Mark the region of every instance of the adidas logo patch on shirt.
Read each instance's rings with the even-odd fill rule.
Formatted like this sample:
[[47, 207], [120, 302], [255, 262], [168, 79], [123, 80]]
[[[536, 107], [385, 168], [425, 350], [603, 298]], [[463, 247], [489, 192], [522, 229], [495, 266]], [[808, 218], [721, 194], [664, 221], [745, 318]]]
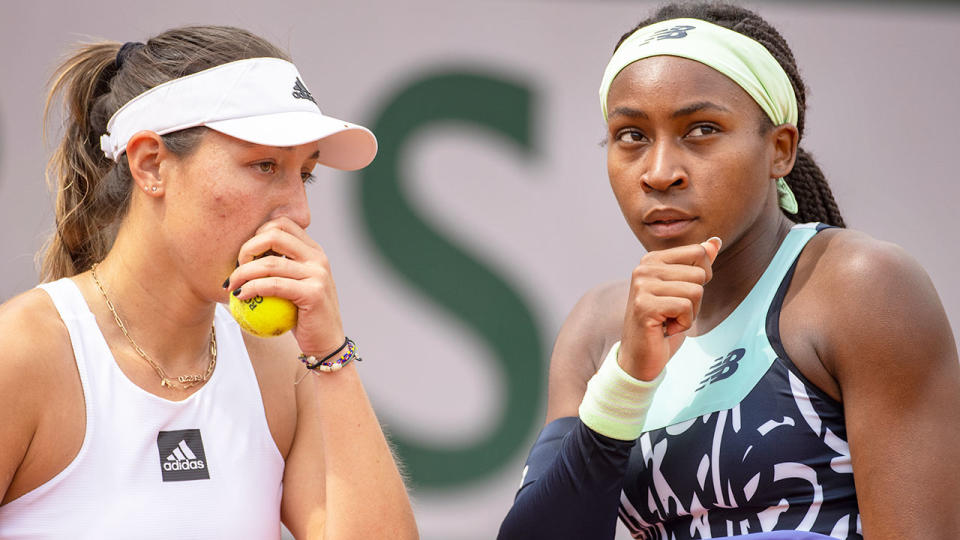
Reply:
[[159, 452], [162, 478], [163, 482], [209, 479], [209, 471], [199, 428], [173, 431], [159, 431], [157, 439], [157, 443]]

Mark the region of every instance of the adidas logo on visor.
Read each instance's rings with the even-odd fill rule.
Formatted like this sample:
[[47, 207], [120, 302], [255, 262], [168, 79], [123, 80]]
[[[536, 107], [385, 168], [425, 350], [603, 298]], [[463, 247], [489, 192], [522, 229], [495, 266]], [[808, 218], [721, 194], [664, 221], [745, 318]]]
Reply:
[[292, 97], [299, 99], [306, 99], [316, 104], [316, 101], [312, 95], [306, 87], [298, 77], [295, 82], [293, 88]]

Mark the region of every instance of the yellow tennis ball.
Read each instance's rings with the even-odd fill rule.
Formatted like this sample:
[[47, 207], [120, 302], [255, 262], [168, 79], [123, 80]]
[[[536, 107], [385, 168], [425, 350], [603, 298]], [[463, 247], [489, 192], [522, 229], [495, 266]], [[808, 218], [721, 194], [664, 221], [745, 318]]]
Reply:
[[231, 294], [229, 301], [229, 308], [233, 317], [246, 332], [261, 337], [267, 337], [278, 336], [294, 328], [297, 322], [298, 311], [296, 305], [287, 299], [276, 297], [265, 297], [257, 296], [247, 300], [240, 300]]

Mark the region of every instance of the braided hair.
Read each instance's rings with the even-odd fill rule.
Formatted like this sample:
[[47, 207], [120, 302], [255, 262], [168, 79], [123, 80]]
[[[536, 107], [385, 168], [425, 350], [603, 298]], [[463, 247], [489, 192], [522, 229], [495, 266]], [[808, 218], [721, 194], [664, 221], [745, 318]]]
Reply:
[[[632, 34], [638, 29], [662, 21], [678, 18], [691, 18], [707, 21], [740, 33], [762, 44], [773, 56], [785, 71], [793, 87], [797, 99], [798, 111], [797, 129], [802, 139], [805, 121], [805, 86], [801, 78], [792, 52], [787, 43], [776, 29], [754, 12], [739, 6], [721, 3], [677, 3], [661, 7], [649, 18], [642, 21], [619, 39], [615, 50]], [[794, 222], [820, 222], [841, 227], [845, 224], [826, 179], [810, 153], [798, 147], [795, 165], [785, 179], [796, 197], [799, 209], [797, 214], [784, 213]]]

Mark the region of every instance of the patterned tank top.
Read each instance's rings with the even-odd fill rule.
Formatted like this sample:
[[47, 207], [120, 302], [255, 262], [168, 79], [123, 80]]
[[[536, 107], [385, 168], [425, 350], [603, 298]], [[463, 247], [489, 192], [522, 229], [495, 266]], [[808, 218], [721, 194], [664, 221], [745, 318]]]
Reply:
[[635, 538], [649, 540], [681, 540], [736, 535], [775, 530], [811, 531], [840, 539], [863, 539], [842, 405], [811, 384], [791, 362], [780, 343], [779, 314], [795, 268], [797, 257], [810, 238], [826, 226], [808, 223], [793, 227], [757, 284], [731, 315], [709, 333], [686, 340], [667, 365], [665, 378], [652, 403], [641, 437], [632, 451], [620, 503], [620, 517]]

